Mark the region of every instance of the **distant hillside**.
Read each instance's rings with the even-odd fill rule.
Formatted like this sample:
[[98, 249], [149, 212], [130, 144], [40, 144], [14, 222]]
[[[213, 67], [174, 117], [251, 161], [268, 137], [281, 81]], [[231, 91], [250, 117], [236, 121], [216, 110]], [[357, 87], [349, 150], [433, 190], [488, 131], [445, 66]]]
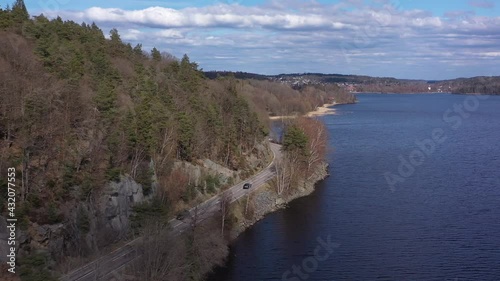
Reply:
[[275, 81], [290, 85], [294, 87], [300, 87], [306, 85], [321, 85], [334, 84], [350, 92], [369, 92], [392, 93], [430, 93], [441, 92], [461, 94], [468, 94], [472, 93], [479, 94], [491, 94], [495, 95], [500, 94], [500, 76], [489, 77], [460, 78], [451, 80], [435, 81], [416, 80], [406, 79], [399, 79], [388, 77], [376, 77], [353, 75], [310, 73], [301, 73], [270, 75], [263, 75], [241, 72], [217, 72], [213, 71], [204, 73], [209, 79], [214, 79], [218, 77], [233, 76], [240, 79], [250, 79]]
[[307, 75], [293, 74], [286, 74], [274, 76], [269, 76], [244, 72], [215, 71], [203, 72], [206, 77], [213, 80], [217, 79], [230, 78], [243, 80], [242, 94], [253, 101], [260, 108], [266, 108], [269, 115], [273, 116], [278, 115], [285, 115], [304, 114], [326, 103], [330, 103], [334, 101], [341, 104], [356, 103], [356, 98], [348, 90], [334, 83], [324, 83], [314, 78], [309, 79]]
[[483, 94], [500, 95], [500, 76], [488, 77], [484, 77], [465, 78], [461, 78], [450, 80], [443, 81], [439, 81], [435, 83], [437, 87], [446, 88], [450, 88], [453, 93], [465, 94], [474, 93]]
[[205, 76], [210, 79], [215, 79], [219, 77], [233, 77], [237, 79], [246, 79], [265, 80], [269, 80], [268, 76], [258, 74], [243, 72], [239, 72], [219, 71], [211, 71], [207, 72], [204, 72]]

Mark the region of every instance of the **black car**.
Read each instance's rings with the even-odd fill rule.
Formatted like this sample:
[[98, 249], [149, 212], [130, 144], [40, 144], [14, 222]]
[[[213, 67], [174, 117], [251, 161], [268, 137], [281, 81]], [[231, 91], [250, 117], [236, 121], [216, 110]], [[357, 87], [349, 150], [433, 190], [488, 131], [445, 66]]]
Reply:
[[248, 189], [252, 187], [252, 184], [250, 183], [246, 183], [243, 185], [243, 189]]
[[181, 220], [181, 221], [185, 219], [190, 216], [190, 212], [187, 210], [183, 210], [185, 211], [180, 212], [176, 217], [177, 220]]

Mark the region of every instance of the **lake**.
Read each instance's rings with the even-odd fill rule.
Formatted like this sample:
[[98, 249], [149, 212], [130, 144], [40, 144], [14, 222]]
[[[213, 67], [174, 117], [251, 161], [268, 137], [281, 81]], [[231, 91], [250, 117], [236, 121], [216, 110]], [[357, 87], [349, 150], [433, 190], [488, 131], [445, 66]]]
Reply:
[[444, 94], [391, 95], [359, 94], [359, 104], [336, 106], [336, 115], [321, 117], [329, 130], [331, 150], [328, 155], [330, 177], [317, 185], [317, 189], [312, 195], [293, 201], [288, 208], [269, 215], [246, 231], [233, 243], [226, 267], [220, 268], [210, 277], [209, 281], [309, 280], [500, 280], [500, 96], [468, 96]]

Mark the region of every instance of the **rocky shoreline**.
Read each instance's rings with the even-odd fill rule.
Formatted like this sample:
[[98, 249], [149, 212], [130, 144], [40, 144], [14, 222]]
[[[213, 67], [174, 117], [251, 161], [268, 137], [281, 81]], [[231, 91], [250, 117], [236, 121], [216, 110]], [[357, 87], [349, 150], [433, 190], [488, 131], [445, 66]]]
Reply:
[[[307, 182], [299, 184], [299, 187], [285, 198], [278, 196], [274, 190], [272, 190], [269, 184], [263, 186], [252, 193], [252, 199], [255, 211], [250, 218], [244, 216], [244, 212], [247, 199], [243, 198], [233, 203], [233, 211], [237, 213], [236, 216], [239, 220], [231, 226], [232, 228], [229, 234], [229, 243], [232, 243], [239, 235], [269, 214], [277, 211], [286, 208], [289, 203], [296, 199], [310, 195], [311, 193], [315, 191], [316, 184], [329, 176], [328, 169], [329, 164], [323, 161], [318, 167], [311, 178]], [[228, 257], [219, 257], [212, 258], [214, 268], [219, 265], [221, 260]]]
[[[233, 227], [230, 237], [231, 241], [234, 241], [240, 234], [253, 225], [264, 218], [266, 215], [287, 207], [288, 203], [298, 198], [310, 195], [315, 189], [316, 184], [329, 176], [328, 169], [328, 163], [324, 162], [319, 165], [319, 166], [311, 178], [305, 184], [299, 184], [300, 187], [296, 189], [293, 193], [284, 198], [279, 196], [268, 186], [261, 187], [260, 189], [255, 191], [253, 194], [254, 209], [256, 210], [251, 218], [245, 218], [243, 214], [237, 217], [243, 218], [242, 220], [237, 222]], [[234, 203], [243, 207], [243, 211], [246, 203], [246, 199], [241, 199]]]

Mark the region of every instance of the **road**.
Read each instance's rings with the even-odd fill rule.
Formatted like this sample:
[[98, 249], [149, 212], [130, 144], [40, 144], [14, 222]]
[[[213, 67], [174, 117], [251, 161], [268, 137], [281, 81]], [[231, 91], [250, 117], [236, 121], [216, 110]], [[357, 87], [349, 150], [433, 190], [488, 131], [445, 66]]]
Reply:
[[[129, 263], [137, 257], [134, 245], [138, 245], [142, 240], [142, 238], [138, 238], [106, 255], [75, 270], [60, 278], [61, 281], [83, 281], [112, 280], [121, 281], [126, 279], [120, 278], [115, 272]], [[256, 175], [231, 187], [224, 192], [231, 203], [239, 199], [252, 192], [263, 185], [274, 177], [274, 166], [276, 159], [281, 158], [281, 146], [270, 142], [270, 146], [273, 153], [273, 161], [264, 169]], [[214, 215], [220, 210], [221, 194], [219, 194], [189, 210], [191, 216], [182, 221], [174, 219], [168, 222], [175, 233], [179, 234], [189, 228], [191, 220], [195, 216], [198, 221], [203, 220]], [[253, 188], [247, 189], [243, 189], [244, 183], [251, 183]]]

